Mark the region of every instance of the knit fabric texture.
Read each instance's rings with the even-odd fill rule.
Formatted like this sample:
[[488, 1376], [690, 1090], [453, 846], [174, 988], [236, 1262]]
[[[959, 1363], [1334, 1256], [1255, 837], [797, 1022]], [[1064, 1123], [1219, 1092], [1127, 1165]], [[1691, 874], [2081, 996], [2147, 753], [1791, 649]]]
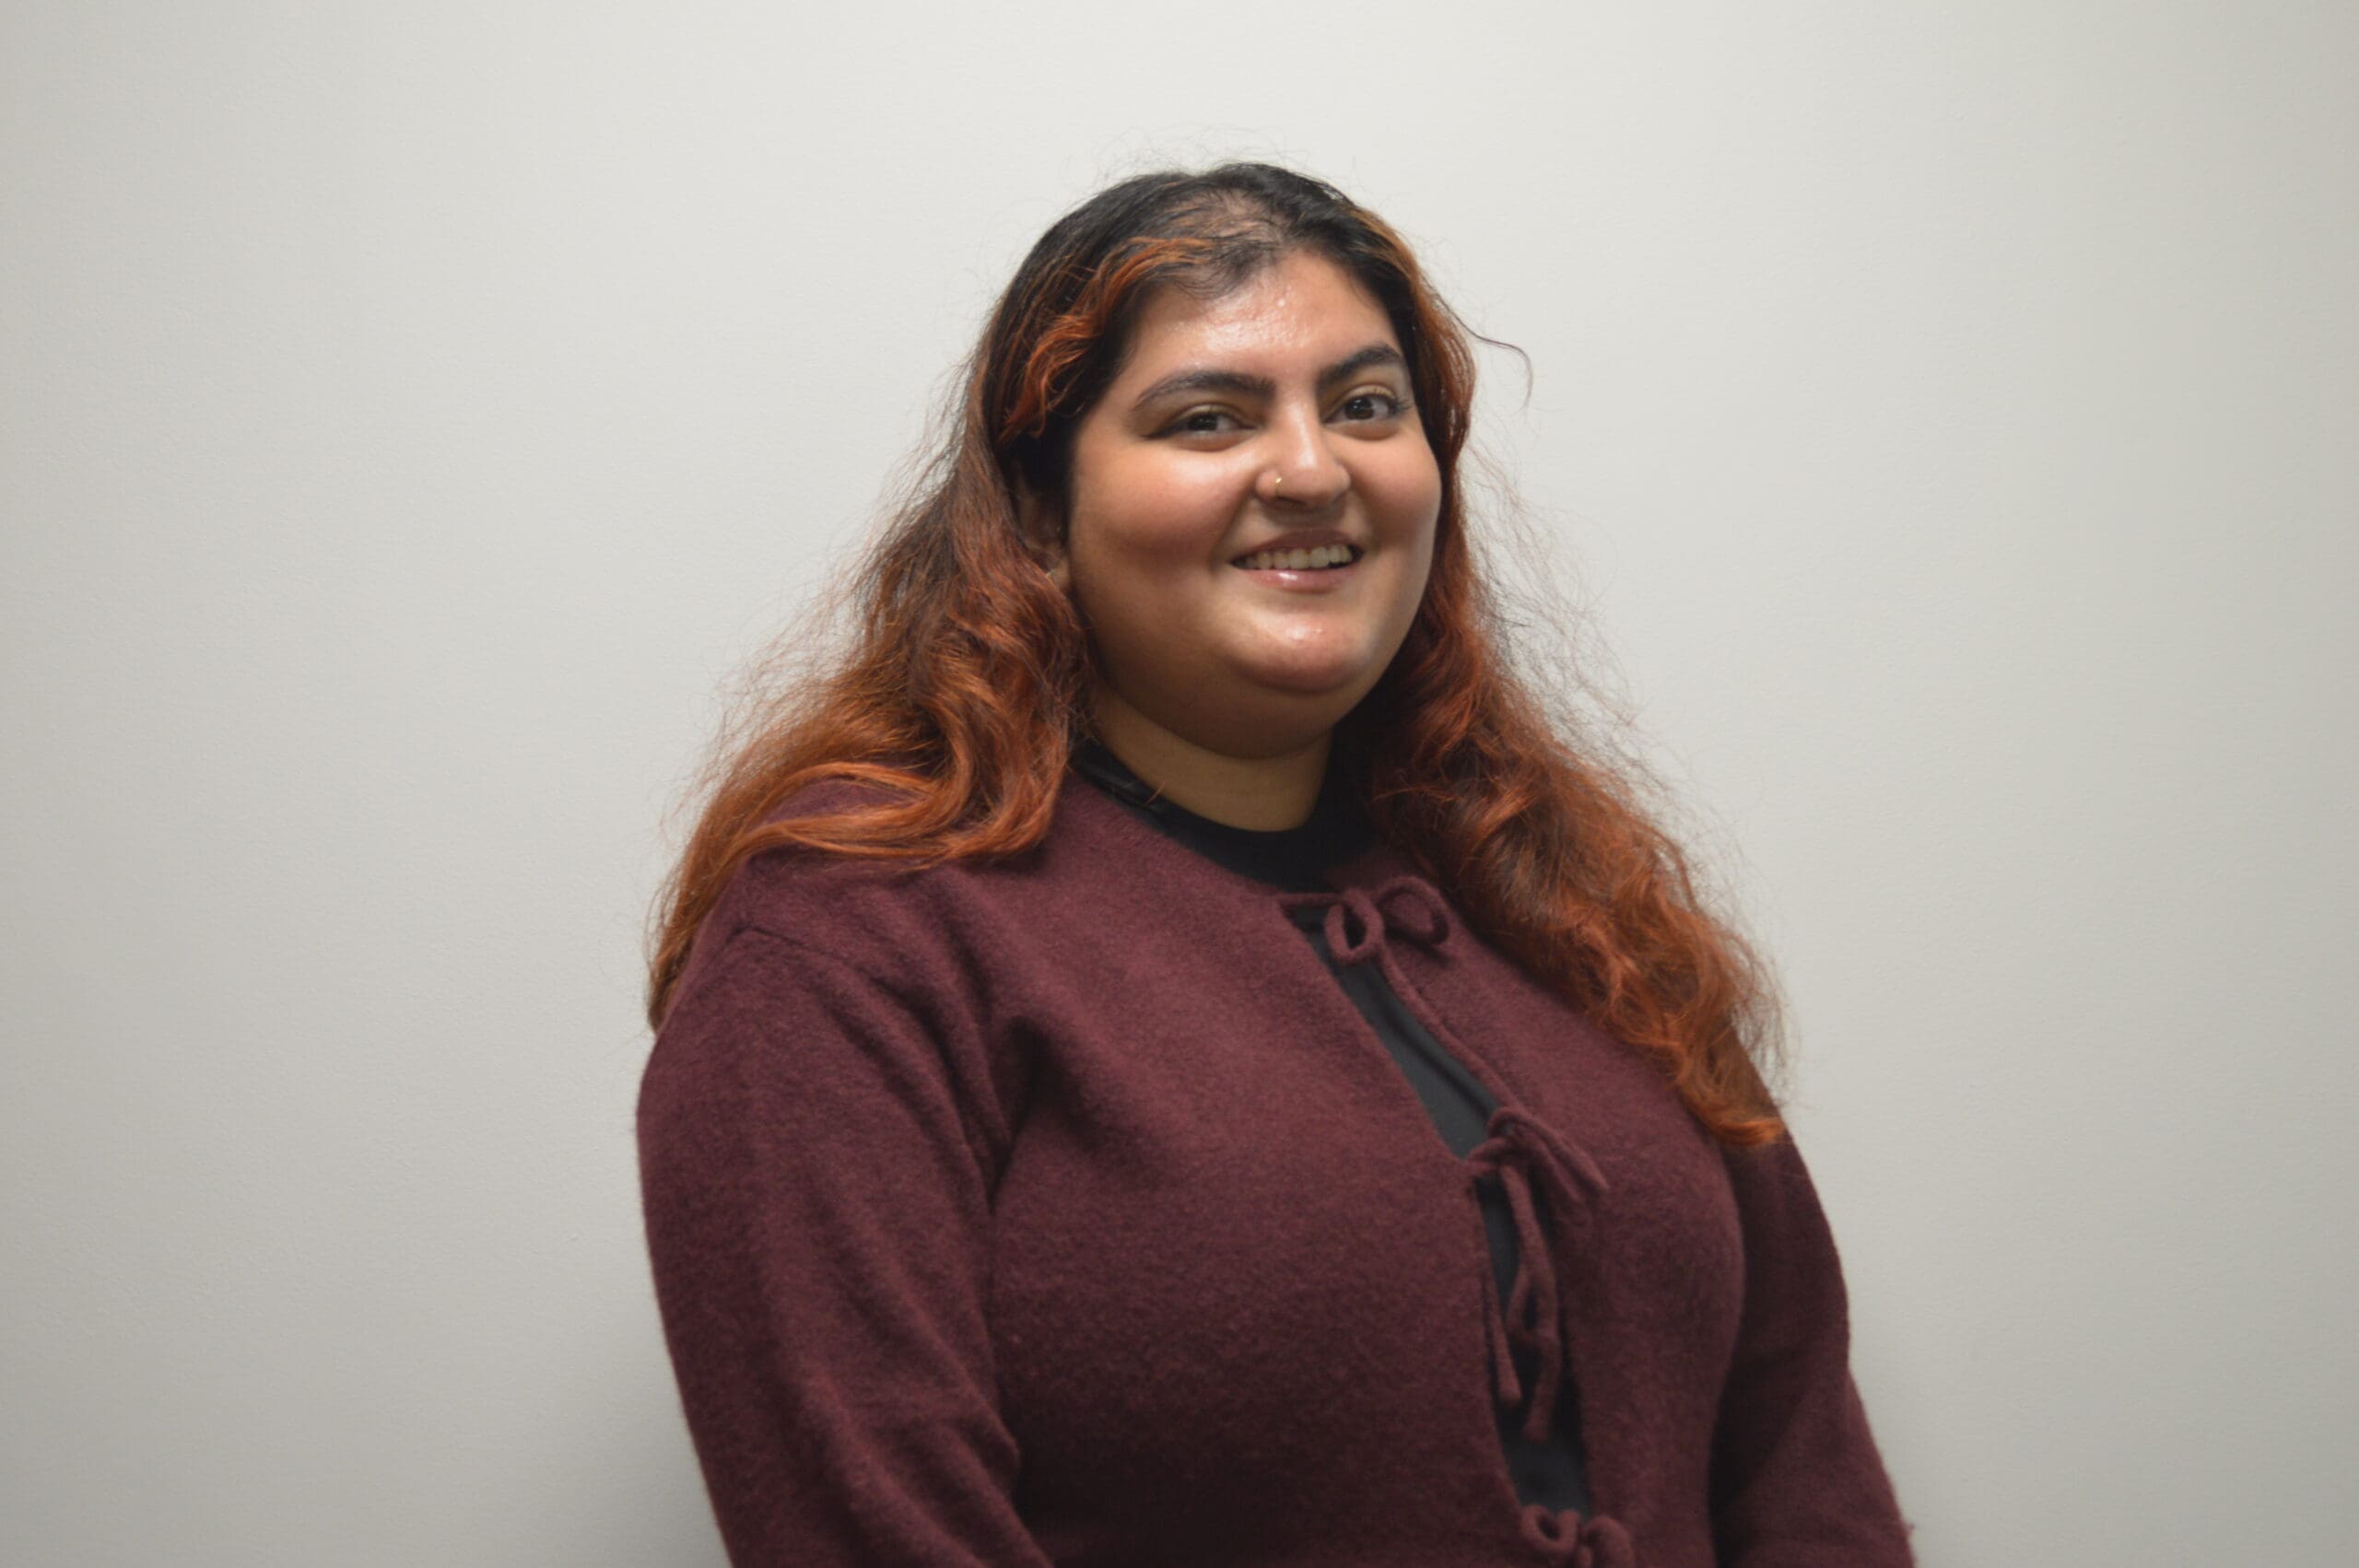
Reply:
[[[1043, 842], [1021, 857], [924, 867], [780, 850], [747, 861], [699, 931], [641, 1082], [638, 1129], [647, 1236], [665, 1335], [714, 1512], [734, 1563], [1426, 1568], [1553, 1563], [1590, 1568], [1894, 1568], [1913, 1559], [1851, 1371], [1841, 1265], [1819, 1200], [1794, 1143], [1732, 1151], [1710, 1139], [1641, 1053], [1613, 1038], [1478, 937], [1442, 892], [1383, 844], [1330, 870], [1326, 894], [1285, 894], [1213, 863], [1072, 778]], [[1375, 965], [1431, 1034], [1497, 1099], [1487, 1140], [1463, 1160], [1448, 1149], [1401, 1071], [1288, 916], [1307, 898], [1324, 902], [1323, 935], [1339, 961]], [[1502, 1407], [1543, 1431], [1564, 1384], [1576, 1387], [1591, 1512], [1520, 1503], [1499, 1446]], [[1521, 1261], [1506, 1300], [1494, 1282], [1473, 1184], [1497, 1180], [1514, 1202]], [[827, 783], [786, 802], [780, 815], [840, 808], [860, 787]]]

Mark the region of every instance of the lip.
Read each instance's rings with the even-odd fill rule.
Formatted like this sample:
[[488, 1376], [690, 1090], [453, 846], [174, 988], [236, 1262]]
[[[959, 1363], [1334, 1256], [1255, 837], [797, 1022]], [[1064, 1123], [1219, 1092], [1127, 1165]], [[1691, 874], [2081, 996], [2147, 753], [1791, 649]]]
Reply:
[[1365, 559], [1364, 556], [1344, 565], [1325, 568], [1232, 568], [1256, 582], [1288, 591], [1314, 593], [1337, 591], [1355, 579]]
[[1364, 557], [1367, 552], [1367, 544], [1341, 529], [1320, 528], [1293, 531], [1265, 539], [1232, 555], [1229, 559], [1232, 566], [1249, 556], [1271, 549], [1309, 549], [1324, 545], [1341, 544], [1353, 547], [1357, 556]]

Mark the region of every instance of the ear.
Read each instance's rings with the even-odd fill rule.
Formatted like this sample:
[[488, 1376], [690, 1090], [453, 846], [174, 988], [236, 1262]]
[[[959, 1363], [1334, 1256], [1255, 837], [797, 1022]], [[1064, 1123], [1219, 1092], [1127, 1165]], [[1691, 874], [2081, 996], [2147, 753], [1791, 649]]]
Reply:
[[1070, 592], [1070, 567], [1064, 542], [1065, 521], [1043, 497], [1037, 494], [1019, 477], [1015, 482], [1017, 526], [1027, 551], [1061, 591]]

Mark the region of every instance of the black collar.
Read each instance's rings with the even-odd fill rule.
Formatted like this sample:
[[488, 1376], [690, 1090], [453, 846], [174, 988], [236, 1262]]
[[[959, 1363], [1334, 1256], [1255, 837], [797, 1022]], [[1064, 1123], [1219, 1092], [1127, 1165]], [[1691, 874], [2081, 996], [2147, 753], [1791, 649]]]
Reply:
[[1072, 767], [1158, 830], [1237, 873], [1289, 890], [1325, 890], [1329, 885], [1323, 872], [1366, 850], [1373, 843], [1373, 832], [1336, 768], [1331, 765], [1310, 817], [1299, 826], [1277, 830], [1254, 830], [1233, 826], [1202, 816], [1164, 797], [1098, 741], [1086, 737], [1075, 742]]

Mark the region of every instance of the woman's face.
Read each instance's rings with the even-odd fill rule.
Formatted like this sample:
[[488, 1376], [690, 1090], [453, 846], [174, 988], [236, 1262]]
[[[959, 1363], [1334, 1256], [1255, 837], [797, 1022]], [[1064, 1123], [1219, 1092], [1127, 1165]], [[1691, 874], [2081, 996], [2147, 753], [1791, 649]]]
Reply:
[[[1109, 699], [1182, 740], [1234, 757], [1262, 757], [1298, 749], [1322, 736], [1373, 687], [1403, 640], [1426, 587], [1440, 499], [1440, 470], [1413, 406], [1409, 371], [1383, 308], [1341, 267], [1320, 256], [1297, 252], [1216, 300], [1162, 287], [1146, 300], [1135, 323], [1127, 363], [1076, 431], [1064, 544], [1050, 567], [1091, 627]], [[1345, 564], [1305, 567], [1293, 552], [1315, 549]]]

